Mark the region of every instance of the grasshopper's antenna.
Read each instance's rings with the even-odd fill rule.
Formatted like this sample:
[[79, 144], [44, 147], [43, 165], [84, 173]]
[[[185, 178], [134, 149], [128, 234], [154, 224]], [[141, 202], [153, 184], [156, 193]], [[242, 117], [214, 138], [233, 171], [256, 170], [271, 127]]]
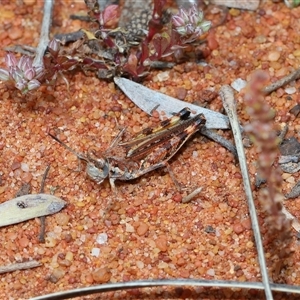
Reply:
[[84, 155], [80, 154], [79, 154], [67, 145], [60, 140], [54, 135], [49, 132], [48, 131], [48, 135], [51, 137], [61, 145], [67, 149], [69, 151], [74, 154], [77, 158], [86, 162], [88, 162], [88, 160]]

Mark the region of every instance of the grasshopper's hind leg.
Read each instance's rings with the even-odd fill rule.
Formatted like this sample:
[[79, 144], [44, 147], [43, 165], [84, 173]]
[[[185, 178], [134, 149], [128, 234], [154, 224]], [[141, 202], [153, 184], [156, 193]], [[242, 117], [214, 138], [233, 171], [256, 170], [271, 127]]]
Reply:
[[180, 192], [186, 188], [185, 185], [181, 184], [177, 179], [171, 167], [168, 162], [165, 162], [165, 166], [172, 180], [175, 185], [177, 190]]

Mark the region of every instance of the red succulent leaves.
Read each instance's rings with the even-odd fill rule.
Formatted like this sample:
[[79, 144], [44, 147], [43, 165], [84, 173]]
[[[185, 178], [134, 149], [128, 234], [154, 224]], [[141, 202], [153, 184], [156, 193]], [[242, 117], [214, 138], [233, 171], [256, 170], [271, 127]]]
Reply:
[[44, 56], [44, 63], [43, 70], [33, 69], [31, 59], [23, 58], [18, 61], [13, 55], [7, 55], [6, 60], [7, 69], [0, 69], [0, 81], [12, 81], [15, 86], [23, 92], [37, 88], [44, 82], [49, 82], [56, 78], [58, 72], [69, 71], [79, 67], [85, 70], [96, 71], [99, 78], [108, 78], [114, 75], [122, 75], [137, 79], [147, 75], [151, 66], [151, 62], [160, 60], [167, 56], [173, 55], [178, 59], [184, 48], [198, 39], [201, 34], [209, 29], [210, 22], [204, 21], [202, 12], [194, 6], [187, 10], [182, 9], [165, 24], [163, 24], [165, 0], [154, 0], [154, 6], [151, 19], [148, 24], [148, 30], [144, 39], [140, 43], [132, 41], [126, 30], [117, 28], [119, 17], [119, 7], [115, 5], [109, 5], [101, 12], [97, 0], [85, 0], [91, 17], [96, 22], [97, 28], [81, 31], [85, 33], [84, 37], [64, 46], [59, 41], [54, 39], [50, 41], [47, 52]]
[[120, 12], [119, 11], [119, 6], [117, 5], [110, 5], [106, 7], [103, 12], [100, 13], [98, 19], [100, 26], [102, 26], [105, 28], [115, 28], [118, 24]]

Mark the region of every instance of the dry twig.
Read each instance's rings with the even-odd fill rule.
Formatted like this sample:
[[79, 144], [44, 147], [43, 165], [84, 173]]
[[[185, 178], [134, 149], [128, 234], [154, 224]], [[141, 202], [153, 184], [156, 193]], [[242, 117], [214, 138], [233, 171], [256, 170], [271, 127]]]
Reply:
[[37, 67], [38, 66], [43, 66], [43, 57], [49, 43], [49, 33], [51, 24], [52, 16], [52, 12], [54, 4], [54, 0], [46, 0], [48, 1], [44, 1], [44, 8], [42, 25], [40, 37], [38, 46], [36, 50], [36, 55], [33, 62], [33, 66]]
[[268, 94], [289, 83], [290, 82], [296, 80], [300, 78], [300, 68], [286, 76], [271, 84], [263, 89], [263, 93], [266, 94]]
[[202, 187], [199, 187], [192, 192], [186, 196], [182, 199], [182, 203], [187, 203], [189, 202], [202, 191]]
[[0, 269], [0, 274], [2, 274], [15, 271], [18, 270], [22, 270], [34, 268], [42, 265], [41, 263], [35, 260], [31, 261], [19, 263], [16, 263], [5, 266], [1, 266]]
[[[40, 219], [41, 225], [39, 237], [39, 241], [42, 243], [46, 242], [45, 241], [45, 216], [41, 216]], [[43, 176], [41, 184], [40, 192], [41, 194], [45, 192], [44, 191], [45, 181], [50, 169], [50, 165], [48, 165]]]
[[244, 187], [249, 208], [252, 226], [257, 249], [258, 253], [258, 258], [261, 270], [263, 285], [264, 283], [266, 298], [269, 299], [273, 299], [266, 264], [260, 230], [254, 202], [251, 187], [244, 149], [241, 136], [240, 127], [236, 111], [236, 107], [234, 99], [233, 89], [229, 86], [226, 85], [221, 87], [220, 94], [223, 104], [229, 118], [231, 125], [233, 133], [238, 155], [241, 170], [243, 179]]

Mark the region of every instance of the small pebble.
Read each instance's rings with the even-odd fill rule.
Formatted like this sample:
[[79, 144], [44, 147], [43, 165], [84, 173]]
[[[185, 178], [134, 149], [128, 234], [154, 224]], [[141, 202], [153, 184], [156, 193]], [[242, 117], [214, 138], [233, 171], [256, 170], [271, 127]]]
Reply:
[[270, 61], [275, 62], [273, 61], [278, 61], [280, 57], [280, 52], [278, 51], [270, 51], [268, 54], [267, 59]]
[[240, 10], [235, 8], [231, 8], [229, 11], [229, 14], [234, 17], [239, 16], [241, 12], [240, 11]]
[[4, 193], [6, 191], [7, 187], [5, 186], [0, 186], [0, 194]]
[[215, 276], [215, 270], [214, 269], [210, 269], [208, 270], [207, 270], [206, 274], [210, 276]]
[[100, 255], [100, 249], [98, 248], [92, 248], [91, 253], [92, 256], [97, 257]]
[[295, 178], [291, 176], [292, 177], [287, 178], [286, 181], [286, 182], [294, 184], [295, 182]]
[[166, 72], [161, 72], [157, 74], [157, 78], [160, 82], [165, 81], [169, 79], [169, 71], [164, 71]]
[[241, 223], [237, 223], [233, 225], [233, 231], [237, 234], [238, 234], [242, 233], [245, 229], [242, 225]]
[[289, 72], [287, 68], [285, 67], [281, 67], [280, 69], [276, 70], [275, 75], [277, 77], [281, 77], [287, 75]]
[[22, 28], [16, 27], [11, 28], [8, 32], [8, 35], [10, 39], [15, 40], [16, 40], [22, 37], [23, 36], [23, 32]]
[[285, 92], [290, 95], [296, 93], [297, 89], [294, 87], [287, 87], [286, 89], [285, 87]]
[[69, 267], [73, 264], [68, 260], [64, 259], [60, 259], [59, 256], [57, 261], [60, 266]]
[[139, 269], [143, 269], [145, 265], [144, 264], [142, 261], [137, 261], [136, 264]]
[[17, 161], [14, 161], [11, 166], [11, 170], [14, 171], [19, 168], [21, 167], [21, 163]]
[[184, 266], [186, 264], [186, 260], [184, 258], [180, 257], [180, 259], [179, 257], [176, 263], [176, 265], [180, 266]]
[[28, 172], [26, 173], [21, 174], [21, 180], [26, 183], [28, 183], [32, 180], [32, 176], [33, 177], [31, 173]]
[[57, 242], [57, 240], [52, 237], [46, 237], [45, 242], [45, 247], [50, 248], [52, 248], [56, 246]]
[[287, 173], [283, 173], [282, 175], [282, 179], [285, 180], [292, 176], [291, 174]]
[[55, 268], [49, 278], [49, 281], [53, 283], [57, 283], [65, 274], [65, 271], [64, 270], [60, 268], [56, 268], [56, 270]]
[[156, 246], [159, 250], [163, 252], [167, 251], [168, 247], [167, 244], [167, 240], [165, 236], [160, 236], [155, 242]]
[[219, 48], [219, 44], [217, 40], [216, 39], [215, 35], [209, 34], [207, 38], [207, 44], [210, 50], [215, 50]]
[[72, 262], [74, 258], [74, 256], [72, 252], [68, 251], [66, 254], [65, 259], [71, 261]]
[[231, 87], [237, 91], [239, 92], [244, 88], [246, 87], [247, 83], [246, 81], [240, 78], [237, 79], [233, 82], [231, 83]]
[[181, 87], [180, 87], [176, 89], [176, 97], [181, 100], [184, 100], [187, 94], [187, 90], [185, 88]]
[[63, 226], [67, 225], [69, 223], [70, 217], [67, 213], [62, 212], [60, 213], [55, 215], [56, 223], [57, 221], [58, 225]]
[[96, 242], [101, 245], [106, 243], [108, 239], [108, 235], [106, 233], [102, 233], [98, 235], [96, 239]]
[[149, 227], [146, 223], [141, 222], [138, 227], [137, 230], [137, 234], [140, 236], [144, 235], [147, 231], [148, 231]]
[[133, 226], [128, 223], [125, 224], [126, 228], [125, 231], [128, 232], [134, 233], [133, 232], [135, 231]]
[[181, 202], [183, 197], [182, 196], [180, 193], [177, 193], [172, 197], [173, 201], [174, 201], [178, 203], [180, 203]]
[[266, 43], [267, 39], [266, 36], [262, 35], [260, 35], [256, 37], [253, 39], [253, 42], [256, 44], [261, 44]]
[[26, 5], [31, 6], [35, 4], [36, 2], [36, 0], [23, 0], [23, 3]]
[[112, 275], [112, 274], [109, 268], [105, 267], [103, 268], [96, 269], [94, 272], [93, 270], [92, 274], [93, 280], [97, 283], [106, 283], [111, 280], [110, 279]]
[[29, 168], [28, 164], [24, 163], [21, 163], [21, 169], [25, 172], [29, 172]]
[[298, 49], [294, 51], [293, 54], [295, 57], [300, 57], [300, 49]]
[[29, 245], [29, 241], [27, 237], [24, 237], [19, 240], [19, 244], [21, 248], [25, 248]]

